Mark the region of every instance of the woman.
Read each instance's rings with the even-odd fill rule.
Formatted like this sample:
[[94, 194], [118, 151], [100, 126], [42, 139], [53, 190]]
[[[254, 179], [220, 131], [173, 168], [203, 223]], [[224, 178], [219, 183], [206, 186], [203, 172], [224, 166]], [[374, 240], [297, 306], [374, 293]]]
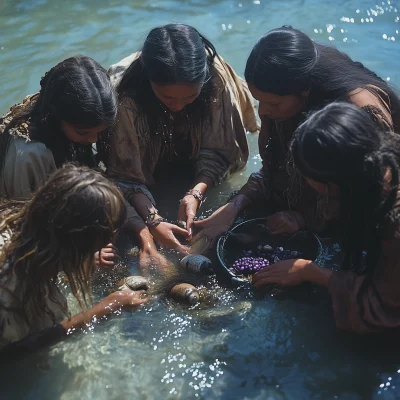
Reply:
[[[41, 80], [39, 93], [26, 97], [23, 103], [14, 106], [0, 121], [0, 197], [11, 199], [27, 199], [44, 184], [50, 174], [66, 162], [75, 161], [90, 167], [97, 167], [100, 161], [107, 164], [109, 147], [109, 129], [114, 124], [117, 113], [117, 98], [106, 71], [93, 59], [83, 56], [76, 56], [64, 60], [51, 69]], [[110, 244], [102, 252], [99, 262], [106, 265], [113, 264], [113, 259], [118, 258], [115, 248]], [[96, 158], [91, 147], [95, 143], [98, 153]]]
[[245, 76], [250, 90], [259, 103], [259, 114], [262, 121], [262, 126], [259, 138], [259, 149], [263, 163], [260, 172], [251, 175], [247, 183], [231, 201], [219, 209], [210, 218], [195, 223], [196, 227], [202, 229], [194, 239], [204, 235], [213, 241], [230, 228], [239, 213], [250, 206], [261, 203], [270, 210], [289, 209], [291, 211], [279, 212], [268, 218], [267, 226], [274, 233], [293, 232], [304, 227], [322, 229], [331, 221], [335, 220], [339, 212], [334, 206], [337, 201], [331, 194], [327, 208], [327, 199], [322, 197], [318, 203], [313, 192], [294, 174], [289, 175], [287, 166], [289, 145], [296, 128], [310, 110], [320, 109], [327, 104], [339, 100], [351, 103], [364, 109], [378, 125], [389, 131], [400, 131], [400, 104], [399, 99], [386, 83], [360, 63], [352, 61], [346, 54], [341, 53], [335, 48], [313, 42], [309, 37], [300, 31], [289, 27], [282, 27], [271, 31], [259, 40], [253, 49], [247, 62]]
[[[175, 235], [191, 238], [193, 220], [200, 205], [204, 200], [207, 189], [217, 186], [229, 173], [243, 168], [248, 158], [246, 130], [257, 131], [257, 125], [253, 103], [246, 85], [235, 73], [230, 66], [218, 56], [213, 45], [194, 28], [186, 25], [172, 24], [151, 30], [141, 51], [133, 54], [110, 68], [110, 74], [121, 99], [118, 119], [112, 141], [112, 151], [108, 174], [118, 182], [130, 204], [134, 206], [138, 214], [134, 227], [141, 238], [142, 255], [156, 254], [153, 238], [165, 247], [174, 248], [184, 253], [188, 252], [188, 247], [181, 244]], [[186, 223], [186, 230], [169, 223], [159, 215], [149, 188], [155, 184], [157, 175], [168, 172], [170, 177], [192, 168], [193, 184], [180, 201], [178, 219]]]
[[143, 303], [138, 293], [127, 291], [113, 293], [92, 308], [72, 317], [68, 317], [67, 303], [56, 282], [60, 271], [66, 275], [72, 292], [84, 311], [91, 296], [91, 280], [94, 270], [94, 253], [113, 240], [115, 235], [125, 219], [126, 211], [123, 196], [115, 186], [100, 174], [85, 167], [67, 165], [54, 173], [29, 202], [14, 202], [13, 208], [10, 203], [2, 204], [0, 230], [6, 243], [0, 251], [0, 348], [40, 332], [47, 337], [62, 336], [120, 308], [137, 307]]
[[398, 135], [379, 129], [368, 117], [364, 111], [352, 105], [343, 103], [333, 103], [315, 114], [298, 128], [291, 147], [295, 164], [308, 183], [320, 194], [333, 193], [339, 196], [345, 233], [343, 247], [345, 256], [343, 270], [335, 272], [321, 268], [309, 260], [292, 260], [282, 261], [255, 274], [253, 282], [256, 287], [272, 283], [284, 286], [296, 285], [306, 281], [327, 287], [332, 295], [333, 305], [337, 327], [341, 330], [363, 333], [378, 332], [400, 327], [400, 293], [398, 289], [400, 278], [400, 259], [398, 255], [400, 244], [400, 139]]

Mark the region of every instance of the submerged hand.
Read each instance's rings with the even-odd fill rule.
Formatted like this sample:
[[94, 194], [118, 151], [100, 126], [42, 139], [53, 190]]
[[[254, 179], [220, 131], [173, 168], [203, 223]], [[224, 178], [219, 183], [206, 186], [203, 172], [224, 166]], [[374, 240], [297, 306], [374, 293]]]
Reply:
[[151, 300], [147, 296], [145, 291], [121, 290], [123, 291], [118, 291], [113, 293], [106, 298], [120, 306], [126, 310], [135, 311], [139, 309], [142, 305]]
[[141, 269], [145, 271], [151, 267], [155, 267], [162, 272], [162, 271], [167, 269], [171, 263], [160, 253], [155, 248], [153, 249], [145, 250], [141, 249], [139, 253], [139, 264]]
[[278, 212], [268, 217], [266, 222], [266, 226], [269, 231], [273, 234], [277, 234], [294, 233], [300, 230], [305, 228], [305, 222], [303, 216], [299, 213], [295, 211], [285, 211], [283, 212]]
[[167, 248], [174, 249], [184, 254], [188, 254], [190, 250], [188, 246], [182, 245], [176, 237], [175, 235], [178, 234], [183, 236], [187, 238], [189, 233], [186, 230], [174, 225], [167, 222], [162, 222], [155, 226], [150, 228], [150, 231], [155, 240], [163, 246]]
[[288, 260], [280, 261], [259, 271], [253, 275], [252, 282], [256, 288], [269, 284], [276, 284], [283, 287], [288, 286], [293, 286], [298, 285], [308, 280], [307, 272], [313, 261], [301, 259], [290, 259]]
[[228, 203], [221, 207], [209, 217], [203, 220], [199, 221], [195, 221], [193, 224], [196, 228], [200, 228], [200, 231], [193, 237], [192, 242], [194, 242], [204, 236], [208, 238], [210, 245], [210, 247], [214, 246], [218, 238], [223, 234], [228, 231], [233, 224], [237, 216], [237, 211], [233, 203]]
[[199, 204], [199, 200], [192, 195], [186, 195], [182, 200], [181, 198], [178, 213], [178, 219], [181, 221], [186, 221], [186, 227], [188, 234], [188, 238], [190, 239], [192, 235], [192, 227], [194, 219], [196, 215]]
[[98, 252], [95, 253], [95, 264], [98, 266], [114, 266], [121, 258], [119, 255], [118, 249], [111, 243], [109, 243], [103, 248]]

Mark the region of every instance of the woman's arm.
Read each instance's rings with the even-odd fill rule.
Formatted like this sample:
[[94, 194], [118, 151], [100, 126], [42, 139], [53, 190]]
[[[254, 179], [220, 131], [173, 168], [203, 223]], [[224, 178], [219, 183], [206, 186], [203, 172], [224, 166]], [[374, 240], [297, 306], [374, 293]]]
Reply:
[[120, 309], [135, 311], [150, 299], [142, 297], [144, 293], [143, 291], [132, 291], [124, 290], [122, 291], [114, 292], [86, 312], [82, 312], [72, 317], [61, 322], [60, 325], [69, 333], [88, 325], [93, 322]]

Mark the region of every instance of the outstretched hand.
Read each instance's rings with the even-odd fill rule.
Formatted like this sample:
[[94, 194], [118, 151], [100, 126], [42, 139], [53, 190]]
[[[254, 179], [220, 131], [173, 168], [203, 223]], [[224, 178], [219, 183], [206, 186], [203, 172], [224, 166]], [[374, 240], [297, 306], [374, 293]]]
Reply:
[[150, 231], [154, 239], [161, 245], [167, 248], [174, 249], [181, 253], [185, 254], [189, 254], [190, 248], [182, 244], [180, 242], [176, 237], [176, 235], [180, 235], [188, 239], [188, 231], [175, 225], [167, 222], [162, 222], [155, 226], [150, 228]]

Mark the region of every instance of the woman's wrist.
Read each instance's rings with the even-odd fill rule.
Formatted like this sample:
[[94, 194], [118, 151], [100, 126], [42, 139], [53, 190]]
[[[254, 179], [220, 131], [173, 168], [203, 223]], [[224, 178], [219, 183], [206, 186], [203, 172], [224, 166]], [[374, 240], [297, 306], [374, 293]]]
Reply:
[[331, 270], [325, 269], [321, 267], [313, 261], [309, 260], [303, 260], [305, 264], [304, 265], [303, 270], [304, 280], [308, 282], [316, 284], [324, 287], [328, 287], [330, 278], [331, 278], [332, 272]]

